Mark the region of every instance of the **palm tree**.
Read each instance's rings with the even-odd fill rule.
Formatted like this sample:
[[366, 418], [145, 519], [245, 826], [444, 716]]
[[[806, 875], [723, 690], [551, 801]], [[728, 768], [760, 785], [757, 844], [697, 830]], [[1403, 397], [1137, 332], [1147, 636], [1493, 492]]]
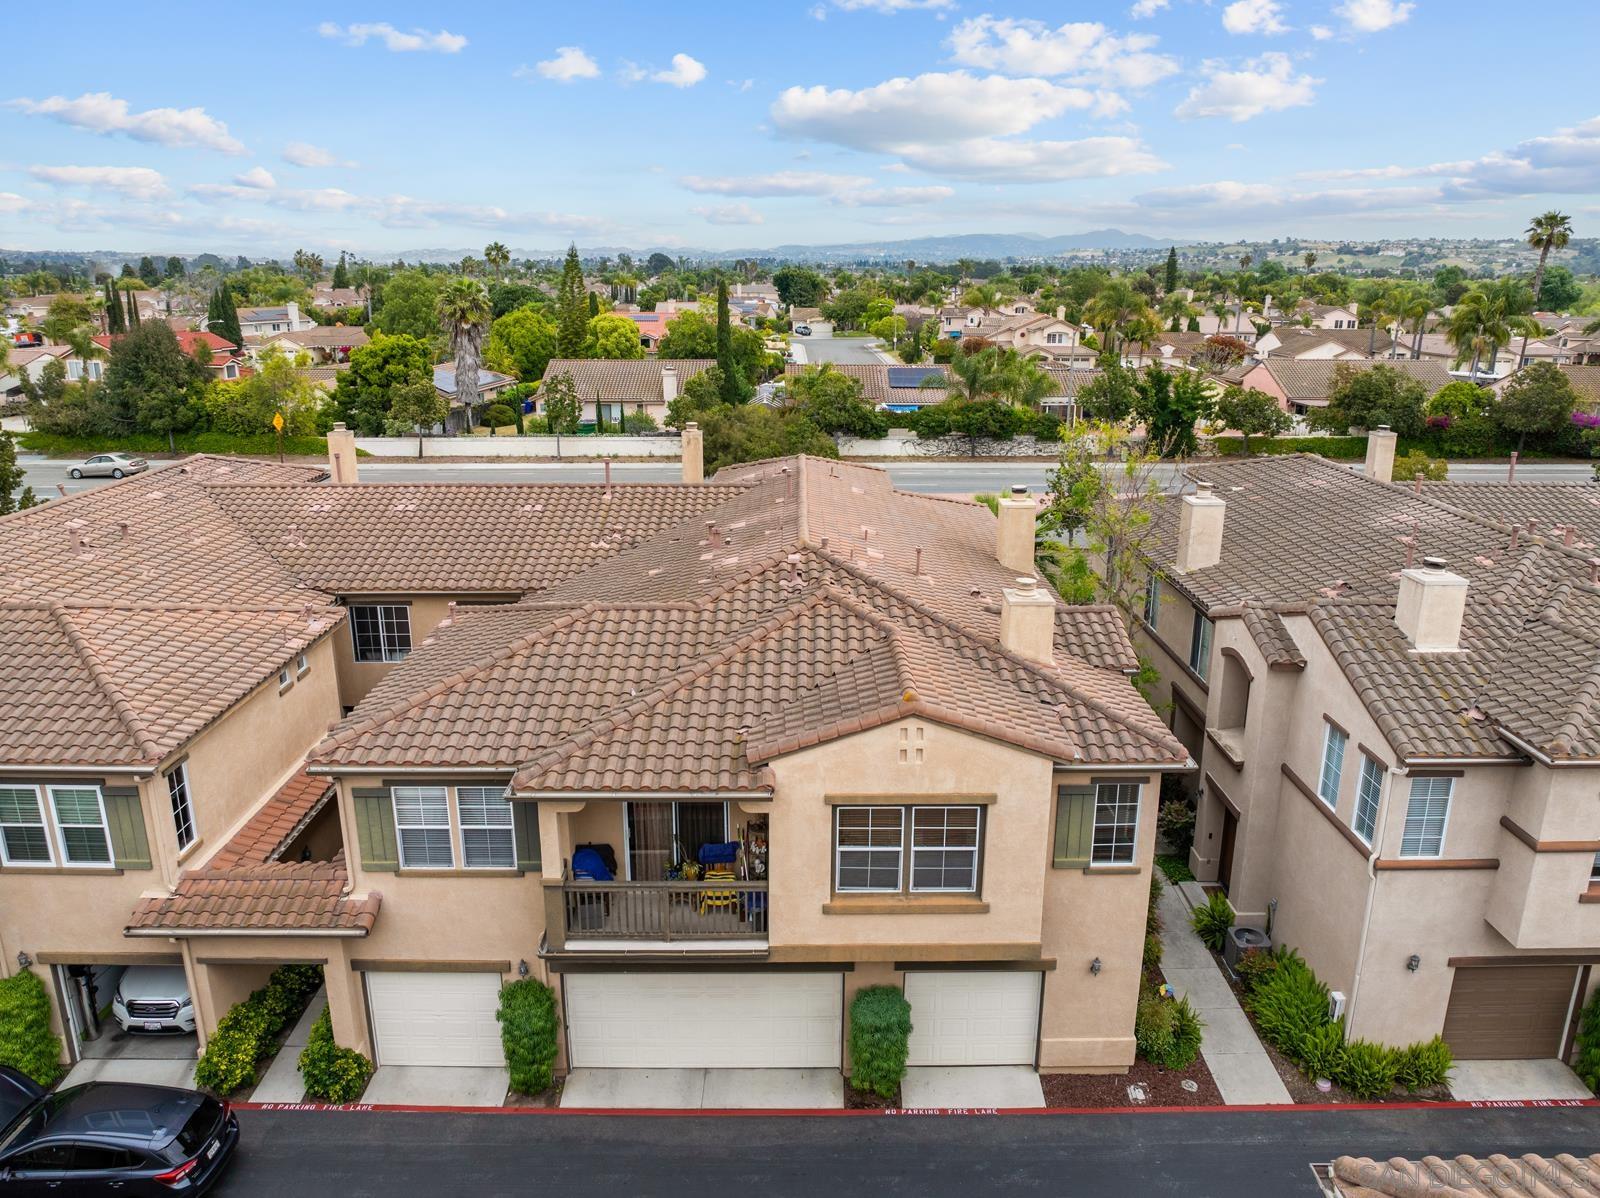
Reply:
[[1422, 333], [1428, 316], [1432, 309], [1432, 295], [1428, 288], [1416, 283], [1405, 283], [1396, 287], [1389, 295], [1390, 315], [1404, 327], [1404, 322], [1409, 322], [1409, 330], [1412, 336], [1412, 342], [1408, 355], [1412, 359], [1420, 359], [1420, 346]]
[[1570, 217], [1552, 209], [1534, 218], [1525, 232], [1527, 243], [1541, 252], [1532, 287], [1533, 303], [1536, 309], [1541, 294], [1548, 256], [1551, 250], [1566, 247], [1570, 240], [1572, 229]]
[[1150, 311], [1147, 299], [1124, 278], [1120, 277], [1108, 280], [1085, 307], [1085, 315], [1090, 323], [1107, 334], [1107, 349], [1115, 349], [1115, 336], [1122, 327], [1139, 318], [1148, 316]]
[[437, 315], [449, 338], [455, 362], [456, 399], [466, 407], [470, 425], [478, 398], [478, 381], [484, 334], [492, 316], [492, 307], [486, 289], [477, 280], [461, 277], [450, 281], [439, 294], [436, 307]]
[[1054, 378], [1040, 366], [1037, 359], [1023, 356], [1014, 350], [1005, 350], [999, 364], [1003, 380], [1003, 393], [1014, 403], [1037, 410], [1044, 399], [1057, 394], [1059, 389]]
[[497, 281], [502, 281], [504, 268], [509, 264], [511, 255], [507, 247], [502, 243], [495, 241], [486, 246], [484, 250], [484, 259], [493, 270]]
[[1317, 254], [1313, 251], [1306, 251], [1303, 256], [1305, 268], [1308, 273], [1312, 270], [1317, 260]]
[[1253, 262], [1253, 255], [1247, 252], [1240, 257], [1239, 260], [1241, 271], [1248, 271]]
[[1188, 321], [1199, 316], [1199, 310], [1179, 292], [1165, 296], [1160, 310], [1162, 320], [1166, 322], [1170, 331], [1180, 332]]
[[932, 374], [925, 377], [920, 385], [924, 387], [944, 389], [946, 397], [974, 401], [993, 398], [1005, 392], [1007, 380], [997, 348], [991, 346], [975, 354], [957, 352], [950, 361], [943, 376]]
[[1489, 357], [1489, 370], [1493, 373], [1499, 347], [1507, 344], [1515, 333], [1538, 333], [1538, 325], [1523, 313], [1528, 302], [1526, 289], [1516, 280], [1500, 280], [1495, 283], [1474, 288], [1463, 295], [1452, 312], [1447, 335], [1457, 350], [1457, 366], [1466, 359], [1469, 349], [1472, 356], [1471, 376], [1476, 382], [1480, 362], [1486, 350]]

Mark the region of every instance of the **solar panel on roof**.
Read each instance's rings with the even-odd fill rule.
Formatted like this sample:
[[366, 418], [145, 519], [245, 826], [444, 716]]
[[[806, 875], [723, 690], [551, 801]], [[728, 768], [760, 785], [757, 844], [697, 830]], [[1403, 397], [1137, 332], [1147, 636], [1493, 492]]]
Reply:
[[887, 367], [888, 384], [892, 388], [919, 388], [926, 377], [933, 376], [943, 379], [944, 375], [943, 369], [935, 367]]

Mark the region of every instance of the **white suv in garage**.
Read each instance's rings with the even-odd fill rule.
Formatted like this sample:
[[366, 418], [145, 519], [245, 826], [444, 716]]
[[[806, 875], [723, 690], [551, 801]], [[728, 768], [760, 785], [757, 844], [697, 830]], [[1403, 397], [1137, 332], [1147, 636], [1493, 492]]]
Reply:
[[125, 1032], [141, 1032], [194, 1033], [196, 1025], [195, 1013], [184, 970], [178, 966], [135, 966], [127, 969], [118, 984], [112, 1006], [113, 1015]]

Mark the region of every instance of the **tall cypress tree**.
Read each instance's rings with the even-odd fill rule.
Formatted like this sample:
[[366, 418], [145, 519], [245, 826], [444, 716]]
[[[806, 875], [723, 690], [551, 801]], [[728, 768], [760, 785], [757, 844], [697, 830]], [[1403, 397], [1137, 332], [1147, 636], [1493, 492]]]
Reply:
[[125, 293], [127, 309], [127, 326], [130, 331], [140, 325], [141, 321], [135, 292], [130, 290]]
[[564, 358], [580, 358], [587, 335], [589, 311], [585, 297], [581, 264], [574, 244], [569, 244], [558, 292], [558, 330], [557, 343], [560, 356]]
[[1175, 247], [1170, 247], [1165, 269], [1165, 293], [1170, 294], [1176, 291], [1178, 283], [1178, 260]]
[[738, 404], [744, 401], [744, 391], [732, 350], [732, 335], [727, 284], [725, 279], [719, 278], [717, 292], [716, 323], [716, 359], [721, 377], [721, 397], [725, 403]]
[[236, 349], [242, 348], [243, 340], [238, 314], [230, 288], [224, 283], [219, 288], [218, 296], [220, 323], [211, 330], [230, 342]]
[[124, 311], [119, 300], [119, 293], [109, 281], [105, 286], [105, 304], [107, 316], [107, 333], [113, 335], [120, 334], [126, 332], [126, 323]]
[[342, 251], [333, 272], [332, 285], [335, 289], [347, 289], [350, 285], [345, 253]]

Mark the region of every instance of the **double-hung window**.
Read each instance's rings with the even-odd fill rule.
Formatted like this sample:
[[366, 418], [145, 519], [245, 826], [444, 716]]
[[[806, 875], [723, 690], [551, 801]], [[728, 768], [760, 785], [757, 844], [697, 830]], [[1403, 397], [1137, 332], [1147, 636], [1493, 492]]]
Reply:
[[905, 807], [841, 806], [836, 809], [836, 888], [840, 891], [901, 891], [902, 875]]
[[936, 891], [973, 892], [977, 887], [979, 828], [979, 809], [975, 806], [927, 807], [912, 808], [911, 871], [911, 888], [913, 892]]
[[355, 660], [359, 662], [394, 662], [402, 660], [409, 654], [411, 647], [411, 630], [409, 606], [402, 604], [355, 604], [349, 608]]
[[400, 867], [414, 869], [448, 869], [453, 867], [448, 789], [444, 787], [394, 787], [393, 798]]
[[1362, 753], [1357, 789], [1357, 801], [1352, 823], [1357, 835], [1369, 846], [1373, 843], [1382, 790], [1383, 766], [1370, 756]]
[[1203, 612], [1195, 611], [1193, 619], [1192, 634], [1189, 661], [1189, 668], [1203, 681], [1207, 679], [1213, 638], [1213, 623]]
[[195, 840], [196, 832], [186, 767], [186, 763], [181, 762], [166, 774], [166, 779], [178, 849], [183, 851]]
[[512, 808], [502, 787], [461, 786], [456, 791], [461, 834], [463, 866], [467, 868], [511, 869], [516, 867], [517, 862]]
[[1161, 597], [1160, 593], [1161, 587], [1159, 575], [1151, 572], [1146, 581], [1143, 609], [1143, 620], [1147, 626], [1154, 628], [1158, 626]]
[[106, 820], [98, 787], [61, 786], [48, 788], [60, 836], [65, 865], [111, 865], [113, 860]]
[[1437, 858], [1441, 856], [1454, 780], [1448, 777], [1418, 777], [1412, 779], [1400, 850], [1401, 857]]
[[1139, 811], [1140, 785], [1136, 783], [1098, 784], [1096, 788], [1090, 866], [1134, 865]]
[[54, 862], [39, 789], [33, 787], [0, 786], [0, 862], [12, 866], [50, 865]]
[[1343, 763], [1348, 740], [1347, 734], [1330, 723], [1326, 723], [1318, 788], [1319, 797], [1331, 808], [1337, 807], [1342, 777]]

